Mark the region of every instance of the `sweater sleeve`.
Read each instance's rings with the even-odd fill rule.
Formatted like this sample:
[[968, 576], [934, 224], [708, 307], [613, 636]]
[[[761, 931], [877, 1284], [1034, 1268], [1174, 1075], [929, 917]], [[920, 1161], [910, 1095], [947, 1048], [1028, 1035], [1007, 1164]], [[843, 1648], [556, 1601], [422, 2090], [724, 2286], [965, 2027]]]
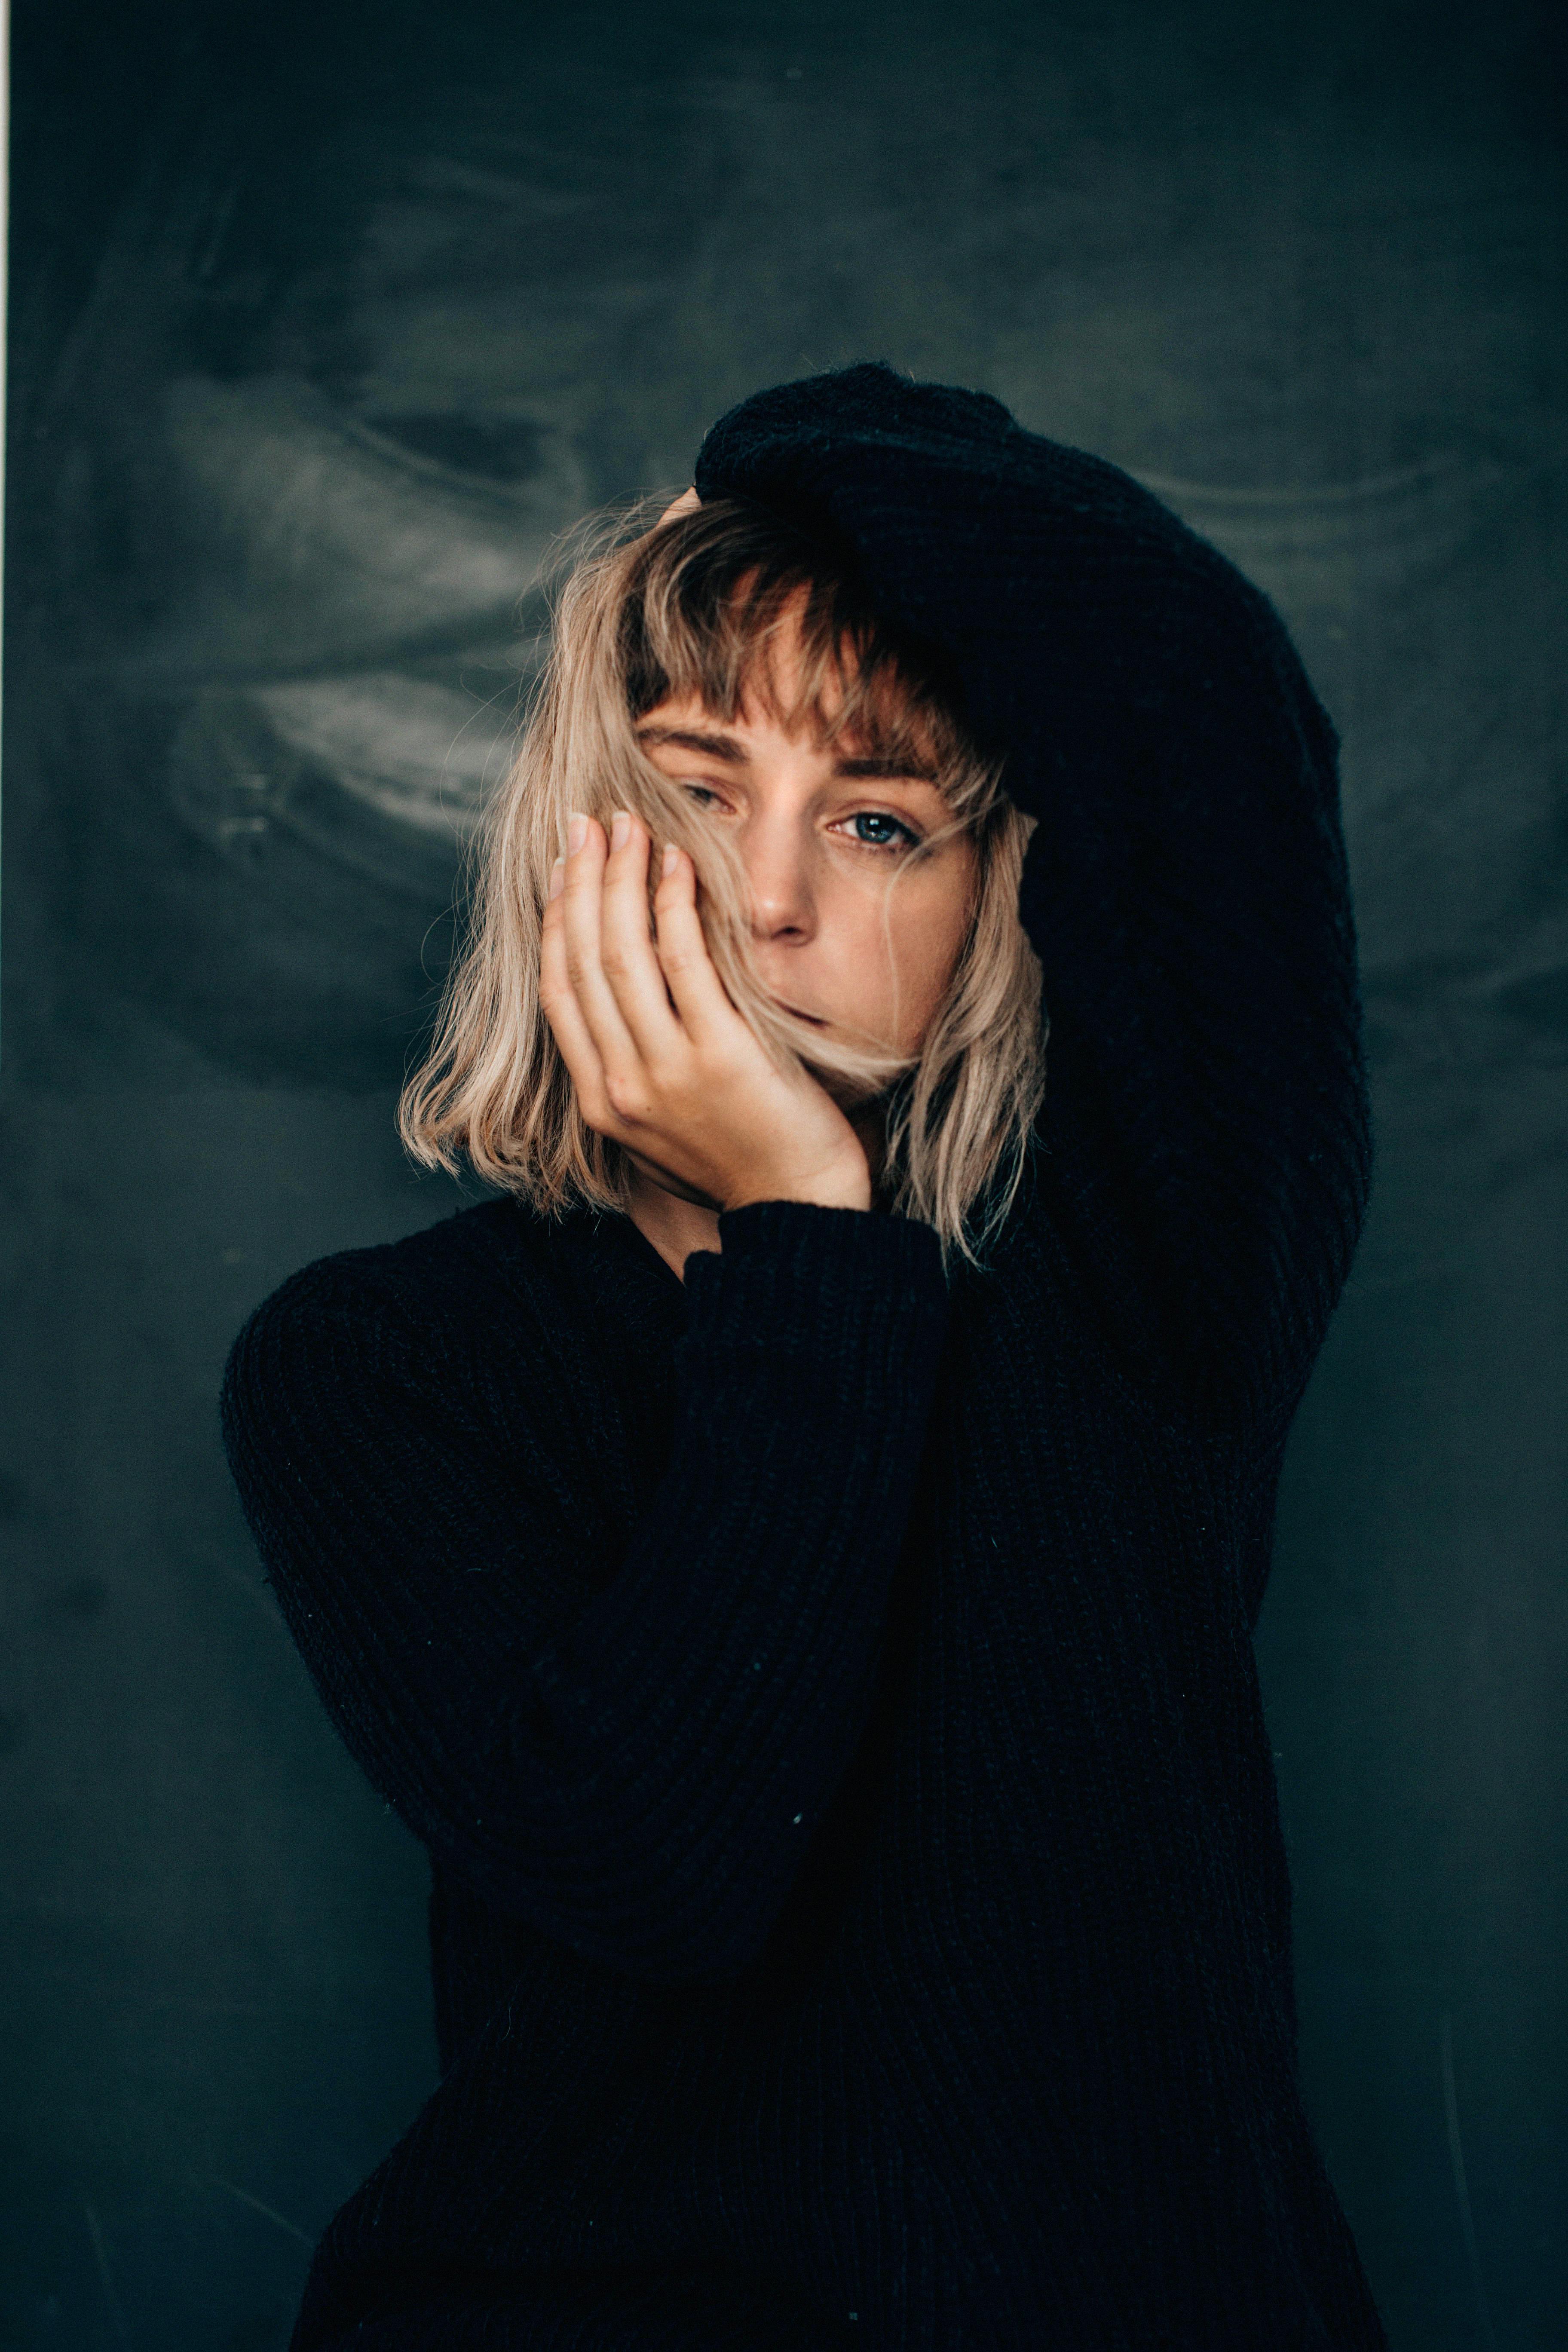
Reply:
[[758, 499], [814, 531], [859, 568], [880, 610], [947, 676], [981, 748], [1002, 759], [1008, 793], [1035, 820], [1020, 908], [1040, 959], [1050, 1031], [1040, 1186], [1094, 1301], [1128, 1360], [1207, 1418], [1275, 1418], [1296, 1399], [1346, 1275], [1364, 1207], [1371, 1162], [1352, 925], [1339, 813], [1335, 737], [1273, 608], [1226, 561], [1117, 467], [1022, 430], [996, 401], [862, 366], [757, 395], [712, 428], [696, 467], [700, 495]]
[[488, 1900], [595, 1960], [655, 1982], [718, 1980], [759, 1951], [854, 1748], [870, 1706], [889, 1590], [928, 1419], [947, 1310], [939, 1250], [929, 1228], [881, 1216], [770, 1202], [723, 1218], [721, 1253], [688, 1261], [689, 1327], [679, 1347], [675, 1441], [653, 1502], [619, 1560], [581, 1560], [596, 1525], [594, 1465], [530, 1433], [561, 1425], [521, 1399], [520, 1437], [504, 1445], [461, 1366], [465, 1349], [420, 1327], [367, 1256], [327, 1261], [283, 1286], [240, 1335], [224, 1387], [225, 1437], [242, 1500], [284, 1613], [331, 1717], [372, 1780], [417, 1834]]

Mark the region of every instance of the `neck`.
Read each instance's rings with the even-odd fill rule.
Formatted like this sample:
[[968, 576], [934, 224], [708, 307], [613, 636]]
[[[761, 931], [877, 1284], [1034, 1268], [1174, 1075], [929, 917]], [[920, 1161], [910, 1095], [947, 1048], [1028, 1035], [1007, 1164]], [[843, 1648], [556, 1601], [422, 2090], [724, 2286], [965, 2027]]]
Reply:
[[721, 1252], [718, 1212], [667, 1190], [634, 1165], [630, 1172], [626, 1212], [636, 1226], [682, 1281], [687, 1255], [696, 1251]]
[[[692, 1252], [702, 1251], [721, 1254], [718, 1211], [668, 1190], [634, 1163], [631, 1169], [626, 1211], [634, 1224], [682, 1281], [687, 1258]], [[847, 1114], [866, 1150], [874, 1181], [880, 1166], [885, 1133], [881, 1104], [872, 1101]]]

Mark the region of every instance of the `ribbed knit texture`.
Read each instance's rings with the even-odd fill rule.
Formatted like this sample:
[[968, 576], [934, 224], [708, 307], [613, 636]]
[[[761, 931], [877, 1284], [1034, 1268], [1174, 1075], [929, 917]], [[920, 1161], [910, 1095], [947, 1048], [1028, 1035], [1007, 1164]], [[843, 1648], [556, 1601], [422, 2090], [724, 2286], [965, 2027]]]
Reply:
[[774, 1202], [732, 1213], [681, 1286], [626, 1220], [577, 1213], [552, 1227], [499, 1202], [392, 1247], [329, 1259], [286, 1284], [241, 1335], [224, 1394], [230, 1460], [279, 1599], [329, 1710], [367, 1774], [429, 1847], [441, 2085], [411, 2131], [331, 2225], [311, 2272], [295, 2351], [806, 2352], [835, 2344], [895, 2352], [1321, 2352], [1383, 2344], [1354, 2251], [1303, 2118], [1296, 2075], [1287, 1878], [1251, 1649], [1283, 1441], [1350, 1262], [1370, 1158], [1332, 735], [1267, 603], [1125, 476], [1022, 432], [994, 402], [863, 368], [762, 395], [713, 429], [696, 479], [798, 514], [857, 558], [885, 606], [946, 662], [971, 723], [1038, 823], [1024, 887], [1052, 1020], [1049, 1095], [1026, 1188], [983, 1273], [943, 1277], [934, 1236], [902, 1220]]

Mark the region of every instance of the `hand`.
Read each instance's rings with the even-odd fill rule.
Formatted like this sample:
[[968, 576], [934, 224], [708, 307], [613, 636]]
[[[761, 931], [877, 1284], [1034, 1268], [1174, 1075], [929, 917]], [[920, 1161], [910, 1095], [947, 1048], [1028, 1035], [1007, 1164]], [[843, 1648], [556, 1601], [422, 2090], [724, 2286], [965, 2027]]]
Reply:
[[572, 853], [555, 867], [542, 929], [542, 1002], [589, 1128], [619, 1144], [652, 1179], [721, 1212], [760, 1200], [785, 1199], [866, 1210], [871, 1205], [867, 1152], [844, 1114], [805, 1069], [778, 1070], [729, 998], [709, 955], [697, 908], [695, 870], [686, 853], [667, 848], [654, 904], [655, 935], [649, 940], [647, 891], [650, 839], [638, 821], [623, 814], [614, 822], [612, 845], [591, 819], [572, 819]]

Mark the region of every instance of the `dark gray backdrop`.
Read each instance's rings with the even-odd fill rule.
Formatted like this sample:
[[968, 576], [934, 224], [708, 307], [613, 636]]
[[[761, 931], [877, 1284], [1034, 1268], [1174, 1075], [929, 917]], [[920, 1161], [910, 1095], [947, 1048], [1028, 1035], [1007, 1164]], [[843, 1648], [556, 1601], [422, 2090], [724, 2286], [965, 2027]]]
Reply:
[[23, 2], [16, 32], [6, 673], [4, 1535], [0, 2344], [83, 2352], [276, 2352], [312, 2237], [413, 2113], [432, 2078], [420, 1855], [335, 1746], [261, 1586], [216, 1451], [214, 1397], [225, 1349], [247, 1307], [298, 1263], [445, 1213], [454, 1188], [410, 1180], [390, 1132], [395, 1084], [445, 956], [452, 866], [539, 644], [535, 572], [552, 534], [597, 500], [685, 480], [704, 423], [755, 385], [859, 355], [994, 389], [1032, 426], [1105, 452], [1152, 483], [1276, 595], [1342, 730], [1381, 1141], [1373, 1223], [1293, 1444], [1261, 1651], [1294, 1863], [1308, 2099], [1400, 2352], [1565, 2345], [1563, 1525], [1568, 854], [1563, 763], [1563, 49], [1545, 10], [1082, 6], [398, 5], [232, 10]]

